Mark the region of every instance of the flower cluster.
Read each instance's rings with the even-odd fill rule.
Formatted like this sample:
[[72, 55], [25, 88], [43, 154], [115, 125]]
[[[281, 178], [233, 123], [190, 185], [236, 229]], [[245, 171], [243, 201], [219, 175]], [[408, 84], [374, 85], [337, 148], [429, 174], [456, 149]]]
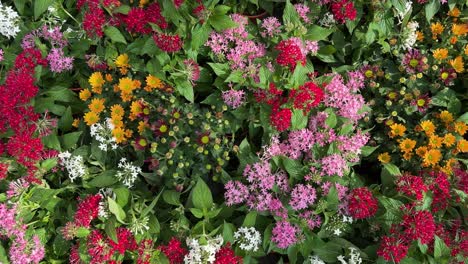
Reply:
[[121, 170], [117, 172], [116, 177], [125, 185], [129, 188], [131, 188], [136, 180], [139, 174], [142, 172], [140, 167], [134, 166], [131, 162], [127, 162], [126, 158], [121, 158], [117, 167]]
[[18, 13], [9, 6], [0, 3], [0, 34], [8, 38], [14, 37], [20, 32], [19, 23], [19, 17]]

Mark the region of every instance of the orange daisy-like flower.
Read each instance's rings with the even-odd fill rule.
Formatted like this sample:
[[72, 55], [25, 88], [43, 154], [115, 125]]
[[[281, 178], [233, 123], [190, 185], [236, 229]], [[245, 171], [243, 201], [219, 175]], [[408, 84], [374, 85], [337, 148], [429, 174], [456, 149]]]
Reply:
[[101, 72], [94, 72], [89, 78], [89, 83], [93, 89], [94, 92], [95, 88], [97, 89], [95, 90], [100, 90], [100, 88], [104, 85], [105, 81], [102, 76]]
[[439, 22], [435, 23], [432, 23], [430, 27], [433, 35], [433, 39], [437, 39], [438, 35], [442, 34], [444, 29], [444, 26]]
[[428, 120], [426, 120], [420, 123], [421, 130], [425, 132], [427, 136], [434, 134], [435, 130], [435, 126], [432, 121]]
[[97, 123], [99, 120], [99, 115], [92, 111], [88, 112], [84, 115], [84, 120], [88, 126], [92, 126], [90, 125]]
[[416, 141], [411, 139], [407, 139], [409, 138], [402, 140], [401, 139], [399, 146], [401, 152], [403, 152], [407, 153], [412, 151], [416, 145]]
[[463, 153], [467, 153], [468, 151], [468, 141], [464, 139], [462, 139], [458, 141], [457, 146], [457, 151]]
[[428, 145], [432, 148], [438, 148], [442, 147], [442, 143], [444, 142], [444, 138], [436, 135], [431, 135], [429, 138], [429, 140]]
[[91, 96], [91, 91], [88, 89], [85, 89], [81, 90], [79, 94], [79, 98], [83, 101], [84, 101], [88, 100]]
[[443, 48], [439, 48], [433, 51], [433, 56], [435, 59], [440, 61], [446, 59], [448, 56], [448, 49]]
[[378, 159], [382, 164], [386, 164], [390, 162], [391, 161], [391, 157], [388, 152], [383, 152], [385, 153], [382, 153], [378, 155]]
[[436, 166], [441, 159], [442, 157], [440, 150], [436, 149], [432, 149], [427, 151], [423, 158], [423, 166], [426, 167], [432, 166]]
[[419, 31], [416, 31], [417, 39], [417, 41], [421, 41], [420, 42], [424, 40], [424, 36], [423, 32]]
[[428, 149], [426, 146], [421, 146], [417, 148], [416, 149], [415, 151], [418, 156], [422, 158], [422, 156], [423, 158]]
[[442, 111], [439, 115], [440, 120], [446, 124], [453, 122], [454, 119], [452, 114], [448, 111], [444, 110], [445, 111]]
[[395, 123], [390, 126], [391, 130], [389, 133], [389, 135], [392, 139], [393, 138], [397, 136], [403, 136], [406, 130], [406, 128], [405, 126], [401, 124]]
[[142, 134], [148, 127], [149, 129], [149, 123], [148, 125], [147, 121], [139, 121], [138, 126], [138, 130], [139, 134]]
[[159, 89], [163, 87], [163, 85], [160, 79], [152, 75], [148, 75], [146, 78], [146, 83], [148, 87], [152, 88]]
[[466, 125], [464, 122], [460, 121], [457, 122], [455, 122], [454, 127], [455, 132], [459, 134], [460, 136], [464, 136], [468, 129], [467, 123]]
[[461, 12], [460, 11], [457, 7], [454, 7], [453, 9], [448, 12], [448, 15], [452, 17], [459, 17]]
[[127, 54], [122, 54], [118, 56], [115, 61], [115, 65], [120, 68], [125, 67], [129, 67], [129, 58]]
[[455, 36], [459, 36], [466, 35], [468, 32], [468, 24], [453, 24], [452, 27], [452, 32]]
[[73, 127], [77, 128], [78, 127], [80, 123], [80, 119], [79, 118], [75, 118], [72, 124]]
[[450, 133], [448, 133], [444, 136], [443, 141], [443, 142], [446, 147], [450, 147], [454, 145], [456, 141], [456, 137], [452, 134]]
[[92, 98], [90, 105], [89, 103], [88, 107], [91, 111], [96, 113], [97, 114], [101, 113], [105, 108], [104, 104], [105, 100], [104, 98], [94, 98], [93, 100]]
[[111, 107], [111, 116], [113, 119], [122, 120], [123, 116], [124, 116], [125, 112], [123, 108], [120, 104], [116, 104]]
[[464, 65], [463, 58], [460, 56], [458, 56], [454, 59], [449, 61], [449, 63], [452, 67], [457, 73], [462, 73], [464, 70]]
[[122, 77], [119, 81], [119, 90], [123, 93], [127, 94], [131, 94], [135, 88], [134, 84], [135, 84], [133, 80], [127, 77], [123, 78]]
[[113, 129], [112, 134], [115, 139], [116, 139], [116, 143], [121, 143], [125, 141], [126, 140], [125, 136], [125, 132], [123, 128], [121, 127], [117, 127]]

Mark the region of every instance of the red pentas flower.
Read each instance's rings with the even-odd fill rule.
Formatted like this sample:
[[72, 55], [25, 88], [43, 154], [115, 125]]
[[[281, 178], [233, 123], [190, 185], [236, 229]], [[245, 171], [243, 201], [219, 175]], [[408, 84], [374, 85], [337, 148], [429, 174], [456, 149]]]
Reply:
[[158, 247], [158, 251], [159, 250], [165, 254], [169, 260], [170, 264], [179, 264], [183, 263], [185, 254], [188, 254], [188, 250], [184, 248], [183, 248], [181, 243], [178, 239], [173, 237], [166, 246], [162, 245]]
[[225, 246], [221, 247], [221, 249], [217, 252], [215, 256], [215, 260], [214, 264], [242, 264], [243, 262], [241, 257], [235, 255], [234, 251], [230, 248], [230, 243], [227, 243]]
[[26, 131], [21, 133], [17, 133], [8, 140], [7, 146], [7, 150], [8, 154], [16, 158], [19, 163], [27, 167], [32, 167], [36, 161], [41, 160], [41, 155], [40, 155], [43, 150], [43, 146], [40, 138], [32, 138], [32, 132]]
[[160, 33], [162, 34], [153, 35], [153, 39], [158, 47], [162, 50], [166, 52], [175, 52], [179, 51], [182, 47], [183, 43], [179, 36], [177, 35], [169, 35]]
[[69, 259], [69, 263], [72, 264], [84, 264], [83, 260], [82, 262], [79, 253], [79, 242], [71, 247]]
[[276, 129], [280, 132], [287, 130], [290, 127], [292, 114], [291, 110], [287, 108], [281, 109], [274, 107], [270, 116], [270, 121], [272, 125]]
[[174, 4], [177, 9], [183, 4], [184, 0], [173, 0]]
[[387, 261], [393, 261], [396, 263], [398, 263], [407, 255], [409, 246], [408, 247], [407, 243], [398, 235], [394, 236], [385, 236], [383, 237], [379, 248], [377, 252], [378, 255], [382, 257]]
[[289, 96], [293, 101], [294, 108], [303, 110], [304, 114], [308, 113], [312, 108], [317, 106], [322, 101], [324, 94], [322, 90], [313, 82], [308, 82], [296, 89], [290, 92]]
[[96, 195], [91, 195], [87, 196], [84, 200], [80, 200], [77, 210], [74, 217], [74, 221], [77, 226], [88, 227], [90, 227], [90, 224], [93, 219], [97, 218], [99, 210], [99, 204], [102, 198], [103, 197], [99, 194], [94, 194]]
[[168, 25], [165, 19], [162, 15], [161, 13], [161, 9], [158, 3], [157, 2], [153, 2], [145, 9], [146, 15], [146, 22], [148, 23], [152, 23], [158, 25], [161, 29], [165, 29], [169, 26]]
[[401, 225], [404, 229], [405, 238], [410, 242], [419, 239], [422, 244], [427, 244], [431, 242], [434, 238], [436, 228], [434, 220], [431, 212], [423, 210], [424, 211], [408, 211], [403, 217]]
[[405, 174], [401, 176], [396, 180], [397, 190], [397, 191], [404, 194], [417, 199], [417, 200], [421, 200], [423, 199], [423, 195], [428, 189], [426, 185], [425, 185], [422, 177], [410, 175], [411, 174]]
[[336, 21], [341, 24], [345, 23], [347, 19], [348, 20], [353, 20], [356, 18], [357, 12], [352, 1], [353, 0], [336, 0], [338, 1], [334, 1], [331, 5], [332, 12]]
[[10, 164], [5, 163], [1, 163], [0, 161], [0, 180], [2, 180], [6, 178], [7, 176], [9, 165]]
[[87, 238], [87, 250], [90, 257], [90, 264], [101, 264], [105, 263], [110, 260], [114, 253], [114, 250], [110, 247], [108, 239], [104, 237], [102, 233], [98, 230], [93, 230]]
[[433, 212], [437, 212], [445, 209], [448, 207], [448, 203], [451, 197], [450, 192], [450, 182], [448, 181], [448, 177], [445, 173], [438, 171], [432, 171], [428, 173], [432, 179], [432, 183], [429, 187], [433, 194], [433, 198], [431, 206]]
[[137, 7], [133, 7], [123, 19], [123, 20], [127, 27], [127, 30], [131, 33], [137, 33], [146, 34], [151, 32], [151, 29], [147, 23], [146, 18], [146, 12], [141, 8]]
[[301, 47], [298, 46], [296, 42], [290, 39], [291, 40], [283, 40], [274, 48], [279, 51], [280, 51], [276, 59], [276, 61], [279, 65], [284, 66], [289, 66], [290, 70], [293, 72], [295, 68], [298, 61], [299, 62], [304, 66], [306, 63], [306, 58], [304, 54], [302, 52]]
[[378, 208], [378, 203], [377, 198], [373, 197], [372, 193], [368, 188], [364, 187], [353, 189], [350, 193], [348, 197], [348, 209], [351, 216], [356, 219], [362, 219], [367, 218], [373, 216], [376, 212]]
[[132, 251], [137, 249], [137, 245], [135, 239], [132, 234], [128, 229], [123, 227], [120, 227], [116, 229], [117, 237], [117, 243], [115, 242], [111, 239], [109, 239], [109, 244], [112, 248], [114, 251], [118, 252], [122, 255], [124, 255], [126, 250]]
[[89, 10], [85, 12], [83, 19], [83, 27], [89, 37], [93, 37], [95, 36], [102, 37], [103, 35], [103, 27], [106, 21], [106, 19], [105, 14], [103, 10], [99, 8], [94, 8], [91, 10]]
[[138, 257], [137, 264], [151, 264], [152, 258], [154, 252], [153, 241], [149, 239], [145, 239], [141, 241], [138, 246]]

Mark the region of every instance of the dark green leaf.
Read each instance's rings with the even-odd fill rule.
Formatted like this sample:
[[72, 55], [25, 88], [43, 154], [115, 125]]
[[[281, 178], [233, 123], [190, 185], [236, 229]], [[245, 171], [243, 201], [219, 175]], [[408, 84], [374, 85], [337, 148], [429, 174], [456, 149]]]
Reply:
[[97, 188], [107, 187], [112, 185], [114, 184], [119, 180], [114, 176], [116, 175], [116, 171], [114, 170], [108, 170], [99, 174], [93, 178], [92, 179], [88, 184], [93, 187], [99, 187]]
[[209, 209], [211, 208], [213, 204], [213, 200], [211, 192], [209, 188], [204, 181], [200, 178], [199, 178], [193, 190], [192, 202], [195, 207], [195, 208], [202, 209]]
[[34, 18], [37, 19], [47, 10], [49, 6], [51, 6], [54, 2], [54, 0], [35, 0], [34, 3]]
[[104, 29], [104, 31], [105, 35], [110, 38], [113, 42], [117, 42], [125, 44], [127, 43], [124, 36], [122, 34], [117, 28], [112, 26], [109, 26]]
[[126, 218], [126, 215], [121, 206], [115, 202], [112, 198], [108, 197], [107, 197], [108, 199], [109, 209], [112, 214], [116, 216], [116, 218], [119, 222], [124, 223], [124, 219]]

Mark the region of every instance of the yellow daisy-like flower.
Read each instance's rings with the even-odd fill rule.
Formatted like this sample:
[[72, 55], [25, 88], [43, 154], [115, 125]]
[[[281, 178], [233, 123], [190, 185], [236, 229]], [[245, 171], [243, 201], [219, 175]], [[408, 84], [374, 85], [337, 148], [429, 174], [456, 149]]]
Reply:
[[90, 126], [93, 124], [97, 123], [99, 120], [100, 119], [98, 114], [92, 111], [88, 112], [84, 115], [84, 120], [87, 125]]
[[129, 118], [132, 120], [136, 119], [137, 116], [143, 112], [142, 104], [141, 103], [137, 101], [133, 101], [131, 104], [130, 109], [131, 113]]
[[432, 121], [428, 120], [426, 120], [420, 123], [421, 128], [426, 134], [428, 136], [433, 135], [435, 131], [435, 127]]
[[96, 88], [100, 88], [105, 84], [105, 80], [104, 80], [102, 75], [101, 72], [94, 72], [89, 78], [89, 83], [93, 89]]
[[426, 146], [421, 146], [417, 148], [416, 149], [415, 151], [418, 156], [422, 158], [422, 156], [423, 158], [428, 149]]
[[418, 41], [420, 42], [424, 40], [424, 36], [423, 32], [419, 31], [416, 31], [417, 38], [417, 42]]
[[468, 24], [453, 24], [452, 27], [452, 33], [457, 36], [459, 36], [466, 35], [468, 32]]
[[444, 110], [445, 111], [442, 111], [439, 115], [440, 120], [446, 124], [453, 122], [454, 119], [452, 114], [448, 111]]
[[456, 141], [456, 137], [452, 134], [450, 133], [448, 133], [444, 136], [443, 141], [443, 142], [446, 147], [450, 147], [454, 145]]
[[436, 166], [441, 159], [442, 155], [439, 149], [432, 149], [427, 151], [423, 158], [423, 166], [426, 167], [432, 166]]
[[85, 89], [81, 90], [79, 94], [79, 98], [83, 101], [84, 101], [88, 100], [91, 96], [91, 91], [88, 89]]
[[75, 118], [72, 124], [73, 127], [77, 128], [78, 127], [80, 123], [80, 119], [79, 118]]
[[386, 164], [390, 162], [391, 161], [391, 157], [388, 152], [383, 152], [385, 153], [382, 153], [378, 155], [378, 159], [382, 164]]
[[391, 130], [389, 133], [389, 135], [392, 139], [393, 138], [397, 136], [403, 136], [406, 130], [406, 128], [405, 126], [401, 124], [395, 123], [390, 126]]
[[124, 124], [122, 120], [120, 119], [111, 118], [112, 124], [113, 124], [115, 128], [122, 127], [124, 127]]
[[127, 77], [123, 78], [122, 77], [119, 81], [119, 85], [118, 85], [121, 92], [125, 94], [132, 94], [132, 93], [135, 88], [135, 84], [133, 80]]
[[456, 122], [455, 121], [454, 128], [455, 132], [459, 134], [460, 136], [464, 136], [468, 129], [468, 127], [464, 122], [460, 121]]
[[118, 56], [115, 61], [115, 65], [120, 68], [125, 67], [129, 67], [129, 58], [127, 54], [122, 54]]
[[124, 117], [125, 112], [123, 108], [120, 104], [116, 104], [111, 107], [111, 115], [112, 119], [122, 120], [123, 115]]
[[448, 49], [443, 48], [439, 48], [433, 51], [433, 56], [435, 59], [440, 61], [447, 58], [448, 54]]
[[433, 35], [433, 39], [436, 39], [442, 32], [443, 34], [444, 26], [439, 22], [435, 23], [432, 23], [430, 28], [431, 28], [432, 33]]
[[452, 36], [449, 41], [450, 41], [451, 44], [454, 45], [458, 42], [458, 37], [456, 36]]
[[454, 7], [453, 9], [448, 12], [448, 15], [452, 17], [459, 17], [461, 12], [460, 11], [457, 7]]
[[464, 70], [464, 65], [463, 58], [461, 56], [457, 56], [455, 59], [451, 60], [449, 60], [449, 63], [452, 67], [457, 73], [462, 73]]
[[444, 142], [444, 138], [436, 135], [431, 135], [429, 138], [429, 140], [428, 145], [432, 148], [438, 148], [442, 147], [442, 143]]
[[126, 141], [125, 132], [125, 130], [121, 127], [117, 127], [113, 129], [112, 132], [113, 137], [116, 139], [116, 143], [121, 143], [125, 141]]
[[142, 8], [147, 4], [149, 3], [149, 0], [140, 0], [139, 3], [139, 7]]
[[133, 98], [133, 94], [121, 93], [121, 98], [123, 102], [128, 102], [132, 100]]
[[446, 159], [445, 165], [442, 167], [442, 171], [448, 175], [450, 175], [452, 172], [452, 168], [459, 162], [455, 159], [451, 158], [447, 160]]
[[131, 138], [133, 134], [133, 131], [129, 129], [126, 129], [125, 131], [125, 135], [127, 138]]
[[407, 153], [412, 151], [416, 145], [416, 141], [411, 139], [403, 139], [405, 140], [401, 140], [399, 146], [401, 152], [403, 152]]
[[149, 126], [147, 122], [148, 121], [139, 121], [138, 126], [138, 130], [139, 134], [142, 134]]
[[458, 141], [457, 146], [457, 151], [463, 153], [467, 153], [468, 151], [468, 141], [464, 139], [462, 139]]
[[88, 107], [91, 111], [96, 113], [97, 114], [98, 114], [104, 110], [105, 108], [104, 104], [105, 100], [104, 98], [94, 98], [88, 106]]
[[146, 78], [146, 83], [148, 87], [152, 88], [159, 89], [163, 87], [162, 83], [160, 79], [152, 75], [148, 75]]

